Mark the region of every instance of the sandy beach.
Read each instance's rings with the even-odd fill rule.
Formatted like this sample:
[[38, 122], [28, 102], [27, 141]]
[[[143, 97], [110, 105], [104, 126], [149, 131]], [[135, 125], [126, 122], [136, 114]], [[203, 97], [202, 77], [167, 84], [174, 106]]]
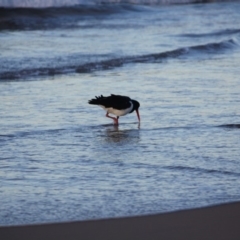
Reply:
[[95, 220], [65, 223], [59, 223], [24, 226], [0, 227], [0, 238], [4, 240], [24, 240], [44, 240], [51, 240], [55, 239], [60, 240], [90, 239], [93, 240], [97, 239], [114, 240], [135, 239], [142, 240], [169, 239], [187, 240], [185, 239], [204, 240], [210, 239], [213, 240], [240, 240], [240, 202], [232, 203], [196, 209], [186, 210], [168, 213], [146, 216], [133, 217], [114, 219]]

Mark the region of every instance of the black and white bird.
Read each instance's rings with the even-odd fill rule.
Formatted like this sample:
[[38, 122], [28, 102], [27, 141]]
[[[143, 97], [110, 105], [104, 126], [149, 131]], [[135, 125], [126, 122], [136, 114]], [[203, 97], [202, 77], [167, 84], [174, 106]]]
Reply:
[[[126, 96], [117, 95], [111, 94], [110, 96], [106, 96], [106, 97], [102, 95], [101, 96], [97, 96], [93, 99], [89, 100], [88, 103], [93, 105], [97, 105], [103, 108], [106, 112], [106, 117], [110, 118], [114, 120], [114, 124], [118, 125], [118, 121], [119, 117], [134, 112], [132, 111], [136, 111], [137, 116], [140, 123], [140, 117], [139, 112], [138, 110], [140, 106], [139, 102], [130, 98]], [[109, 114], [112, 114], [116, 116], [116, 117], [109, 116]]]

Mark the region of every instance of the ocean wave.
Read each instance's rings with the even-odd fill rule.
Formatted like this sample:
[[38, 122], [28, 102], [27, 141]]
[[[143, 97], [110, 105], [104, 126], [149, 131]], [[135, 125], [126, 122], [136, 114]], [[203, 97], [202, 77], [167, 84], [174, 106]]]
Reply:
[[226, 36], [238, 34], [240, 33], [240, 29], [226, 29], [222, 30], [208, 33], [201, 33], [197, 34], [199, 33], [183, 34], [179, 36], [183, 37], [196, 38], [213, 37], [215, 36], [217, 37], [222, 36]]
[[238, 128], [236, 129], [240, 128], [240, 124], [234, 123], [236, 124], [227, 124], [219, 125], [218, 127], [228, 128], [233, 129], [234, 129]]
[[118, 12], [130, 10], [131, 6], [120, 5], [116, 6], [112, 5], [80, 5], [73, 7], [65, 7], [59, 8], [55, 7], [40, 9], [42, 8], [0, 8], [0, 30], [35, 30], [65, 28], [70, 28], [81, 27], [78, 23], [87, 16], [99, 17], [100, 15], [104, 15], [109, 16], [109, 14], [119, 13]]
[[209, 169], [195, 167], [183, 166], [167, 166], [163, 168], [179, 171], [181, 172], [184, 171], [191, 172], [195, 172], [201, 174], [207, 174], [224, 175], [229, 175], [239, 177], [240, 175], [240, 173], [236, 172], [227, 171], [225, 170]]
[[196, 58], [196, 53], [201, 54], [219, 54], [229, 49], [233, 49], [239, 46], [237, 42], [233, 38], [228, 40], [216, 43], [208, 43], [206, 44], [180, 48], [174, 50], [158, 53], [149, 54], [136, 56], [127, 56], [123, 57], [115, 58], [99, 61], [95, 61], [81, 64], [50, 67], [33, 68], [1, 72], [0, 77], [1, 80], [8, 80], [27, 79], [35, 77], [42, 77], [58, 75], [60, 74], [77, 73], [81, 74], [86, 73], [91, 73], [91, 72], [108, 70], [123, 66], [128, 64], [149, 63], [161, 63], [162, 61], [180, 58], [181, 57], [190, 57], [194, 54]]
[[13, 1], [6, 0], [2, 0], [0, 3], [0, 7], [19, 8], [17, 7], [26, 8], [41, 8], [54, 7], [73, 6], [81, 4], [95, 5], [102, 4], [114, 4], [119, 3], [145, 5], [152, 5], [173, 4], [181, 4], [198, 3], [219, 2], [225, 1], [223, 0], [37, 0], [33, 1], [25, 0], [11, 0]]
[[25, 131], [21, 131], [10, 134], [0, 134], [0, 142], [7, 141], [17, 138], [23, 138], [28, 137], [34, 135], [40, 135], [53, 134], [58, 135], [62, 133], [64, 131], [68, 129], [61, 128], [59, 129], [47, 129], [39, 130]]
[[[27, 1], [29, 0], [21, 1], [19, 0], [7, 1], [8, 0], [0, 2], [0, 31], [5, 30], [11, 31], [22, 30], [40, 30], [57, 29], [82, 28], [81, 23], [83, 19], [90, 16], [94, 18], [104, 17], [103, 16], [107, 17], [111, 14], [139, 11], [148, 11], [151, 9], [142, 6], [146, 5], [178, 4], [211, 2], [213, 1], [201, 0], [135, 0], [110, 0], [106, 1], [96, 0], [89, 1], [79, 0], [70, 0], [54, 1]], [[198, 37], [198, 35], [185, 34], [187, 36]], [[223, 2], [220, 0], [215, 0], [215, 2]]]

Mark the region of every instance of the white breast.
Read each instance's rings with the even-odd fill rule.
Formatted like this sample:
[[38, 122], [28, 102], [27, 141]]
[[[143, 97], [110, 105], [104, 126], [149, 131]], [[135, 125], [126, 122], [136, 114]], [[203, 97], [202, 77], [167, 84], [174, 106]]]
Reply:
[[131, 101], [130, 102], [130, 106], [129, 108], [120, 110], [112, 108], [105, 108], [104, 106], [100, 105], [98, 106], [100, 106], [106, 111], [110, 114], [112, 114], [118, 116], [123, 116], [131, 112], [133, 108], [133, 105]]

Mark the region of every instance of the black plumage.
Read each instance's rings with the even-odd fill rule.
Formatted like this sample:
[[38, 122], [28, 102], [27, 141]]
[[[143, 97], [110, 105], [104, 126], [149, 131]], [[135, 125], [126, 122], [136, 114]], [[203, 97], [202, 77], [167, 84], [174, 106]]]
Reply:
[[121, 110], [128, 108], [131, 106], [131, 100], [129, 97], [125, 96], [111, 94], [111, 96], [104, 97], [103, 95], [99, 96], [95, 96], [97, 97], [94, 99], [89, 100], [89, 104], [97, 105], [101, 105], [105, 107], [106, 108], [112, 108], [116, 109]]

